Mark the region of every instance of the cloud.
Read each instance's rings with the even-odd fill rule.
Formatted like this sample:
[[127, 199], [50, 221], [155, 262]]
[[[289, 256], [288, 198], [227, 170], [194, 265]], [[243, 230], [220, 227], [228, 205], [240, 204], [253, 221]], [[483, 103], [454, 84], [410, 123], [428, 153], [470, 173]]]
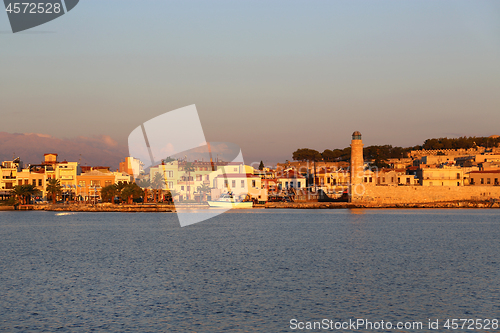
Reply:
[[20, 157], [25, 164], [37, 164], [43, 161], [45, 153], [58, 153], [58, 160], [79, 161], [81, 165], [98, 166], [108, 166], [113, 169], [117, 169], [120, 162], [129, 154], [126, 146], [119, 145], [116, 141], [109, 136], [104, 135], [93, 137], [80, 137], [65, 139], [56, 138], [49, 135], [37, 133], [23, 133], [25, 134], [0, 132], [0, 161], [10, 160], [14, 157]]

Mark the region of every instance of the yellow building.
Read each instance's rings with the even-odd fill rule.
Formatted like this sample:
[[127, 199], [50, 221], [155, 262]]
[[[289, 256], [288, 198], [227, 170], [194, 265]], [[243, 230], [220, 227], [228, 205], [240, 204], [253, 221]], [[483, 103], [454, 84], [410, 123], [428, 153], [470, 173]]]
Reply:
[[464, 174], [464, 169], [457, 167], [447, 167], [446, 166], [439, 168], [424, 168], [417, 170], [417, 175], [422, 186], [460, 186], [469, 185]]

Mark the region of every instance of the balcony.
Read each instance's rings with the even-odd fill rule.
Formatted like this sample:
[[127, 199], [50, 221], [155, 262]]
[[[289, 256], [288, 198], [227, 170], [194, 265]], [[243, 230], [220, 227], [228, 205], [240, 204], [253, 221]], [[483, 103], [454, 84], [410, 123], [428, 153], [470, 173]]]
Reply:
[[180, 185], [194, 185], [194, 181], [187, 181], [177, 180], [177, 184]]

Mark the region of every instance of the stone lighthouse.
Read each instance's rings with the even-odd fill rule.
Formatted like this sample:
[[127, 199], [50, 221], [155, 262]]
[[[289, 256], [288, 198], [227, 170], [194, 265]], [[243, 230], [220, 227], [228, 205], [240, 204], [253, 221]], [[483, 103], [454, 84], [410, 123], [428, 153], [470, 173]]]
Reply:
[[364, 167], [363, 148], [363, 144], [360, 132], [357, 131], [352, 134], [351, 149], [350, 172], [350, 201], [356, 201], [359, 197], [363, 195], [364, 190], [363, 181]]

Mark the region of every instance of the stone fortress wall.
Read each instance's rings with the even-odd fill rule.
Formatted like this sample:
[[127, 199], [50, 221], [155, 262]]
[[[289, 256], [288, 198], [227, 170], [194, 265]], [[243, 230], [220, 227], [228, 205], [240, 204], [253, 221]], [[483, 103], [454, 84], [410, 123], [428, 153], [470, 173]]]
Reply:
[[379, 204], [397, 204], [402, 203], [406, 204], [425, 203], [453, 201], [481, 201], [495, 199], [500, 201], [500, 186], [456, 186], [452, 187], [446, 186], [424, 187], [420, 186], [383, 186], [365, 185], [363, 195], [358, 200], [358, 202], [369, 202]]
[[462, 156], [475, 155], [482, 154], [486, 152], [494, 154], [500, 154], [500, 148], [494, 148], [476, 147], [478, 148], [462, 149], [449, 149], [427, 150], [417, 150], [409, 152], [409, 157], [414, 158], [418, 158], [424, 156], [429, 156], [438, 155], [438, 153], [442, 153], [446, 155], [443, 156]]

